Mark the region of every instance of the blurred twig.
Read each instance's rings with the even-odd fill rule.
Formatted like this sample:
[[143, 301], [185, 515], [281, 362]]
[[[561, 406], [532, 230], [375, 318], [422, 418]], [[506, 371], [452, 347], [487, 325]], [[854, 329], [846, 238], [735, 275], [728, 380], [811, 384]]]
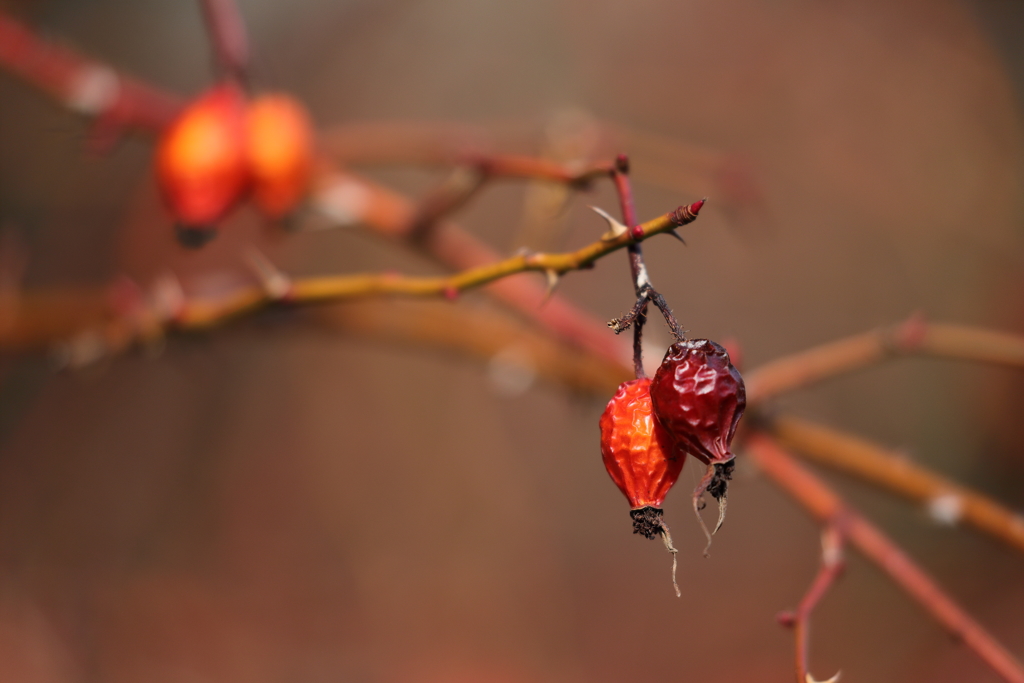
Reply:
[[[825, 526], [822, 532], [822, 556], [819, 571], [808, 590], [795, 611], [779, 614], [778, 619], [782, 625], [793, 628], [796, 645], [796, 670], [798, 683], [817, 683], [809, 672], [809, 651], [810, 619], [814, 610], [827, 591], [842, 573], [845, 566], [843, 558], [844, 533], [841, 520], [835, 520]], [[838, 673], [824, 683], [835, 683], [840, 678]]]
[[922, 466], [867, 440], [791, 416], [775, 416], [764, 425], [781, 443], [821, 464], [880, 486], [912, 500], [927, 505], [950, 522], [962, 519], [975, 528], [1019, 550], [1024, 551], [1024, 518], [977, 492], [938, 475]]
[[874, 365], [886, 359], [903, 355], [918, 355], [986, 362], [1024, 368], [1024, 337], [969, 327], [927, 322], [922, 316], [914, 315], [902, 323], [838, 340], [772, 361], [746, 374], [748, 403], [758, 403], [777, 395], [805, 387], [830, 378]]
[[66, 47], [41, 39], [31, 30], [0, 11], [0, 67], [45, 92], [73, 111], [95, 118], [104, 138], [116, 137], [125, 127], [147, 132], [159, 131], [171, 121], [181, 106], [180, 100], [169, 93], [127, 76], [104, 64], [86, 57]]
[[[168, 306], [166, 296], [152, 298], [153, 305], [140, 304], [115, 317], [86, 339], [92, 345], [102, 344], [110, 354], [123, 351], [137, 341], [144, 341], [161, 336], [168, 329], [183, 331], [204, 329], [278, 301], [292, 305], [328, 302], [377, 295], [440, 296], [452, 298], [460, 292], [527, 271], [551, 272], [557, 275], [587, 267], [602, 256], [647, 238], [693, 221], [701, 207], [699, 202], [689, 207], [683, 207], [635, 227], [632, 231], [595, 242], [576, 251], [560, 254], [524, 254], [448, 276], [434, 277], [405, 277], [389, 274], [344, 275], [314, 278], [291, 279], [276, 271], [262, 258], [257, 265], [261, 280], [259, 284], [241, 287], [216, 296], [202, 297], [180, 297]], [[24, 330], [16, 318], [7, 331], [8, 344], [16, 346], [32, 336], [32, 332]], [[35, 324], [34, 330], [47, 329], [45, 321]], [[27, 308], [23, 303], [18, 308], [23, 312]], [[37, 319], [42, 313], [32, 313]]]
[[1024, 668], [1019, 661], [944, 592], [938, 584], [911, 560], [899, 547], [872, 524], [844, 503], [831, 489], [792, 458], [767, 435], [756, 433], [747, 438], [747, 451], [760, 468], [777, 485], [785, 491], [823, 524], [832, 524], [839, 520], [849, 542], [886, 573], [939, 623], [954, 636], [961, 640], [1007, 682], [1024, 683]]

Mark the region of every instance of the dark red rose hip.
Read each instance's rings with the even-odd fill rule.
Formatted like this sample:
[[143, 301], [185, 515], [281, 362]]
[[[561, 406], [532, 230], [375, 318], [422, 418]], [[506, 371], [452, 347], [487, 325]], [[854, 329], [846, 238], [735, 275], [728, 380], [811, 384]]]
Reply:
[[701, 497], [706, 490], [719, 502], [719, 519], [715, 532], [720, 527], [725, 515], [727, 483], [731, 477], [733, 456], [730, 446], [746, 404], [743, 378], [731, 363], [728, 353], [722, 346], [711, 340], [699, 339], [678, 342], [670, 346], [651, 384], [651, 394], [654, 414], [680, 447], [707, 464], [708, 469], [694, 493], [693, 502], [699, 518]]
[[687, 451], [707, 464], [725, 462], [734, 457], [730, 450], [730, 445], [745, 408], [745, 390], [742, 377], [730, 361], [728, 353], [722, 346], [711, 340], [698, 339], [679, 342], [670, 346], [651, 384], [651, 394], [655, 414], [673, 436]]

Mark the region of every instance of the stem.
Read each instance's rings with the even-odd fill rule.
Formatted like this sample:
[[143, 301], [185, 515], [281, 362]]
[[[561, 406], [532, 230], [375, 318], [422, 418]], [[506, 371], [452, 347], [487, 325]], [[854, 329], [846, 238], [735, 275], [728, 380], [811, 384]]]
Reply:
[[772, 433], [781, 443], [818, 463], [864, 480], [924, 505], [932, 506], [938, 501], [947, 502], [950, 509], [949, 523], [957, 521], [957, 517], [986, 534], [1024, 553], [1024, 518], [979, 492], [947, 479], [900, 455], [868, 440], [791, 416], [776, 416], [764, 423], [763, 428]]
[[[630, 313], [624, 318], [614, 319], [609, 325], [618, 333], [632, 325], [634, 330], [633, 343], [633, 360], [636, 378], [645, 378], [646, 374], [643, 368], [642, 351], [642, 327], [646, 323], [648, 302], [653, 302], [662, 314], [672, 333], [676, 342], [682, 340], [682, 333], [677, 320], [661, 294], [655, 290], [650, 280], [646, 267], [641, 246], [637, 240], [627, 246], [631, 276], [637, 301]], [[616, 158], [615, 168], [610, 172], [619, 199], [622, 216], [629, 235], [638, 240], [645, 236], [643, 227], [636, 225], [635, 201], [628, 176], [629, 164], [627, 155], [621, 154]]]
[[[809, 673], [809, 652], [810, 618], [814, 610], [827, 591], [841, 575], [846, 565], [842, 556], [844, 541], [842, 520], [833, 520], [822, 530], [822, 552], [821, 565], [818, 572], [797, 608], [794, 612], [779, 614], [779, 620], [783, 625], [794, 628], [797, 683], [807, 683], [815, 680]], [[833, 683], [839, 679], [838, 673], [825, 683]]]
[[[153, 307], [143, 309], [131, 316], [120, 316], [108, 321], [90, 337], [101, 343], [108, 354], [127, 350], [133, 343], [161, 336], [168, 330], [188, 331], [206, 329], [243, 314], [253, 312], [278, 301], [294, 305], [326, 303], [372, 296], [395, 295], [422, 297], [450, 296], [521, 273], [554, 271], [559, 274], [588, 267], [601, 257], [627, 246], [633, 240], [627, 233], [612, 240], [599, 240], [574, 252], [558, 254], [524, 254], [448, 276], [434, 277], [408, 277], [387, 273], [292, 279], [286, 293], [282, 296], [268, 291], [264, 282], [236, 289], [214, 297], [183, 299], [170, 315]], [[671, 212], [644, 224], [648, 236], [672, 229], [677, 212]], [[18, 320], [4, 335], [14, 339], [22, 336]], [[58, 341], [50, 338], [37, 340], [42, 343]]]
[[248, 84], [247, 72], [249, 59], [248, 41], [245, 24], [238, 10], [235, 0], [201, 0], [203, 14], [218, 67], [229, 77], [242, 84]]
[[825, 523], [842, 518], [847, 539], [868, 559], [890, 576], [905, 592], [919, 603], [934, 619], [954, 636], [961, 640], [997, 673], [1010, 683], [1024, 683], [1024, 666], [1004, 647], [945, 593], [942, 588], [893, 542], [876, 527], [849, 507], [823, 482], [796, 461], [764, 433], [755, 433], [747, 440], [748, 452], [763, 472], [814, 516]]
[[910, 354], [994, 363], [1016, 367], [1024, 367], [1024, 337], [963, 326], [928, 323], [922, 316], [914, 315], [901, 323], [831, 342], [772, 361], [746, 374], [747, 404], [752, 404], [847, 373], [878, 364], [887, 359]]

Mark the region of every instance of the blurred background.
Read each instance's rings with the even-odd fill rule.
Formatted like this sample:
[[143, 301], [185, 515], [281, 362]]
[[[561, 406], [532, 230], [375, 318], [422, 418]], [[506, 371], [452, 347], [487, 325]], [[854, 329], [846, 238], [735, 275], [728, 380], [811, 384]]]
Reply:
[[[6, 681], [309, 682], [791, 681], [793, 635], [775, 624], [776, 612], [795, 606], [818, 567], [818, 530], [804, 513], [741, 460], [727, 521], [707, 558], [687, 498], [699, 472], [690, 463], [665, 508], [679, 552], [682, 599], [673, 598], [665, 549], [631, 534], [628, 506], [600, 465], [597, 420], [607, 398], [534, 377], [530, 358], [512, 343], [492, 358], [352, 331], [344, 307], [316, 315], [277, 311], [200, 335], [172, 337], [159, 353], [130, 353], [79, 372], [56, 373], [47, 354], [0, 355], [0, 679]], [[1020, 99], [1024, 86], [1024, 5], [1004, 0], [579, 2], [238, 0], [249, 29], [257, 87], [288, 90], [307, 104], [321, 131], [358, 123], [419, 123], [494, 134], [489, 146], [573, 160], [630, 152], [642, 220], [709, 196], [699, 221], [683, 229], [688, 247], [662, 236], [645, 245], [651, 276], [692, 336], [738, 340], [745, 367], [921, 312], [930, 319], [1024, 332], [1024, 153]], [[24, 288], [99, 288], [122, 273], [146, 283], [169, 267], [194, 288], [239, 276], [241, 251], [252, 242], [289, 273], [306, 275], [392, 269], [423, 274], [443, 272], [426, 258], [358, 229], [280, 234], [243, 208], [206, 250], [188, 253], [176, 245], [152, 181], [150, 140], [130, 138], [102, 156], [88, 151], [89, 123], [0, 72], [0, 221], [8, 248], [25, 253]], [[1024, 376], [1018, 371], [907, 358], [782, 399], [777, 406], [878, 440], [1020, 509], [1024, 506]], [[847, 573], [818, 609], [812, 635], [812, 672], [824, 679], [840, 668], [846, 681], [988, 681], [997, 679], [873, 567], [853, 554]], [[210, 48], [197, 4], [131, 0], [0, 0], [0, 7], [47, 36], [183, 96], [198, 93], [212, 78]], [[898, 540], [1019, 657], [1024, 657], [1024, 561], [1012, 551], [964, 530], [937, 526], [922, 511], [862, 485], [830, 476], [843, 493]], [[616, 206], [606, 183], [559, 211], [542, 186], [498, 182], [456, 217], [461, 225], [507, 255], [520, 246], [561, 251], [591, 242], [606, 228], [585, 205]], [[558, 291], [600, 320], [622, 314], [633, 302], [624, 252], [564, 278]], [[370, 177], [420, 197], [445, 174], [368, 167]], [[500, 309], [478, 292], [456, 304], [485, 317]], [[370, 306], [385, 318], [434, 311], [380, 301]], [[669, 335], [654, 321], [647, 340], [656, 361]]]

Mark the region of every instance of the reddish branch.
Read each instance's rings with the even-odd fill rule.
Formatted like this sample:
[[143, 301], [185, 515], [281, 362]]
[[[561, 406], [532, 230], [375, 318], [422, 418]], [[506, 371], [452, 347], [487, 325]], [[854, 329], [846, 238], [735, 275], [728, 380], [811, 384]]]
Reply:
[[471, 199], [490, 181], [501, 178], [542, 180], [563, 183], [575, 188], [586, 188], [596, 179], [608, 176], [612, 171], [612, 164], [596, 164], [577, 170], [549, 160], [519, 155], [467, 155], [457, 166], [449, 178], [419, 203], [407, 233], [412, 241], [423, 241], [439, 219], [449, 215], [466, 204]]
[[28, 28], [0, 12], [0, 67], [45, 92], [73, 111], [95, 118], [104, 136], [114, 135], [127, 128], [148, 132], [159, 131], [171, 121], [181, 106], [180, 100], [173, 95], [126, 76], [99, 62], [90, 59], [68, 48], [42, 40]]
[[747, 441], [748, 453], [767, 475], [822, 523], [832, 524], [841, 519], [843, 532], [849, 542], [887, 574], [937, 621], [954, 636], [961, 640], [1007, 682], [1024, 683], [1024, 668], [1018, 660], [944, 592], [937, 583], [920, 568], [891, 540], [872, 524], [846, 505], [831, 489], [792, 458], [767, 435], [755, 433]]
[[[827, 591], [843, 572], [845, 565], [843, 558], [844, 539], [841, 519], [828, 524], [822, 532], [822, 557], [820, 569], [807, 592], [795, 611], [779, 614], [778, 619], [782, 625], [793, 628], [796, 645], [796, 670], [798, 683], [811, 683], [816, 680], [809, 674], [809, 648], [810, 618], [814, 610]], [[824, 683], [834, 683], [840, 678], [838, 673]]]
[[225, 75], [242, 83], [247, 82], [248, 76], [247, 72], [249, 59], [249, 53], [246, 27], [234, 0], [201, 0], [203, 13], [218, 66]]
[[887, 489], [938, 511], [950, 524], [962, 520], [979, 530], [1024, 552], [1024, 518], [980, 493], [940, 476], [907, 458], [862, 438], [791, 416], [775, 416], [764, 425], [780, 442], [819, 463]]
[[748, 402], [754, 403], [837, 376], [871, 366], [890, 358], [912, 354], [988, 362], [1024, 368], [1024, 339], [1018, 336], [962, 326], [929, 323], [921, 315], [915, 315], [902, 323], [835, 341], [770, 362], [746, 374]]

